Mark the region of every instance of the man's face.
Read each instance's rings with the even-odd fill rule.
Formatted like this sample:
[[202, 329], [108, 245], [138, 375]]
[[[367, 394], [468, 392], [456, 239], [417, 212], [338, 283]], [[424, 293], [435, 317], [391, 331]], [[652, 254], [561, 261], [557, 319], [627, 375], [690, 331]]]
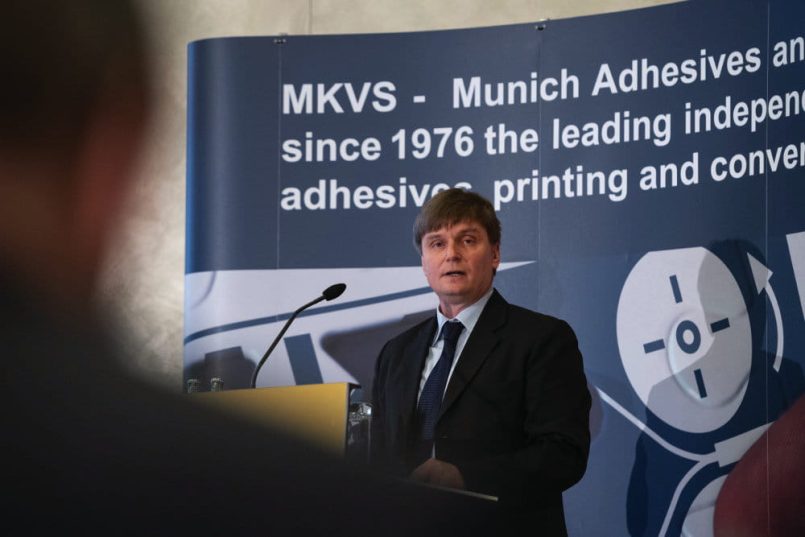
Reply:
[[[451, 317], [467, 306], [475, 302], [488, 290], [492, 283], [494, 269], [498, 268], [500, 261], [500, 253], [499, 244], [491, 244], [486, 231], [481, 225], [473, 221], [463, 221], [450, 226], [446, 226], [426, 234], [422, 238], [421, 242], [423, 270], [430, 286], [439, 297], [443, 313]], [[446, 306], [452, 311], [444, 311]]]

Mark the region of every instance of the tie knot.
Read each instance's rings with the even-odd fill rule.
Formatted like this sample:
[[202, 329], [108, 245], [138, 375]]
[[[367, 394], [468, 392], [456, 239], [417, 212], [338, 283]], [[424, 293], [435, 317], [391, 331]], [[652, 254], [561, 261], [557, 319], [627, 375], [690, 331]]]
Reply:
[[442, 328], [442, 334], [445, 344], [453, 344], [453, 345], [457, 342], [458, 338], [464, 327], [460, 321], [449, 321], [445, 322]]

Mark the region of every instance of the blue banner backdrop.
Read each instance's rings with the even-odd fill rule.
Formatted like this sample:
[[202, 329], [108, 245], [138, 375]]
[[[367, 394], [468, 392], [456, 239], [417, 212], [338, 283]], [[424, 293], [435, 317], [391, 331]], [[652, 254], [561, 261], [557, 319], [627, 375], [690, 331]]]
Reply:
[[805, 134], [805, 6], [802, 2], [727, 0], [685, 3], [607, 15], [469, 30], [371, 35], [252, 37], [201, 40], [189, 45], [188, 150], [185, 377], [223, 377], [227, 388], [246, 387], [257, 362], [290, 313], [334, 282], [349, 285], [341, 299], [312, 308], [297, 320], [259, 375], [258, 386], [351, 381], [370, 391], [374, 359], [384, 341], [432, 311], [436, 305], [411, 244], [411, 225], [420, 205], [438, 190], [457, 184], [493, 199], [503, 225], [502, 264], [494, 285], [512, 302], [568, 320], [577, 332], [593, 397], [591, 460], [584, 480], [564, 494], [570, 535], [711, 535], [713, 504], [726, 474], [757, 437], [804, 391], [805, 308]]

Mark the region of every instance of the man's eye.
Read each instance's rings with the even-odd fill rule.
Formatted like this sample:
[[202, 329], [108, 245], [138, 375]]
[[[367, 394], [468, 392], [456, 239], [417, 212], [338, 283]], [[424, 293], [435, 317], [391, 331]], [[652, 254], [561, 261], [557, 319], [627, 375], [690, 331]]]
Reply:
[[431, 243], [431, 247], [434, 248], [440, 248], [443, 246], [443, 242], [441, 241], [435, 241]]

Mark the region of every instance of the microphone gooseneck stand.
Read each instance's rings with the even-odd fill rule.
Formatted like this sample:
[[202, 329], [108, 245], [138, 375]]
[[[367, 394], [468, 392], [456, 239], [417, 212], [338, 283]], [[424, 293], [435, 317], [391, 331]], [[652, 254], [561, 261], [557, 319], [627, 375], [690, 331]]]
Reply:
[[331, 286], [324, 290], [322, 295], [295, 310], [264, 354], [254, 370], [250, 384], [251, 388], [255, 388], [258, 375], [261, 368], [288, 328], [297, 315], [307, 308], [325, 300], [329, 301], [334, 299], [341, 295], [346, 288], [346, 284], [340, 283]]

